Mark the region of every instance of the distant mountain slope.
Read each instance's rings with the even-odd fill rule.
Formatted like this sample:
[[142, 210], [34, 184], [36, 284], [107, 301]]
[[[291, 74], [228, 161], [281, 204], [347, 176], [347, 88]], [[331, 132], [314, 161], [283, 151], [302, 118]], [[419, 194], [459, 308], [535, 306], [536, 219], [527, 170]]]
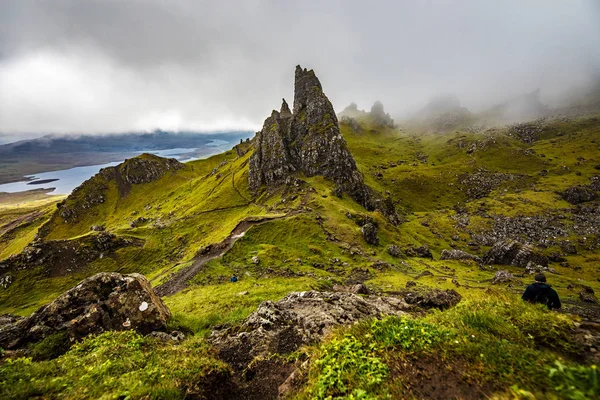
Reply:
[[24, 175], [69, 168], [79, 166], [101, 164], [116, 161], [120, 161], [131, 156], [131, 152], [166, 150], [176, 148], [199, 149], [191, 154], [195, 156], [210, 153], [210, 144], [214, 141], [221, 141], [236, 143], [243, 139], [253, 136], [253, 132], [247, 131], [242, 131], [208, 134], [193, 132], [172, 132], [156, 131], [151, 133], [128, 133], [97, 135], [85, 135], [71, 136], [49, 135], [36, 139], [26, 140], [0, 145], [0, 183], [21, 180]]

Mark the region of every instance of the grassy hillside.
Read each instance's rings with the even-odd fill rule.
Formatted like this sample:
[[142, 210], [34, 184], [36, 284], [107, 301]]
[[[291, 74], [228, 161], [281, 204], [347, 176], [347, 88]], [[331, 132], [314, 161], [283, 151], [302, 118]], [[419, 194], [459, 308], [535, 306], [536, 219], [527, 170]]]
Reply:
[[[58, 207], [54, 203], [0, 210], [0, 226], [24, 218], [30, 222], [2, 234], [0, 259], [18, 253], [31, 240], [43, 222], [44, 241], [80, 240], [93, 234], [89, 228], [97, 225], [119, 237], [139, 239], [143, 245], [122, 248], [67, 275], [49, 278], [42, 267], [15, 272], [12, 286], [0, 290], [0, 313], [28, 314], [83, 278], [99, 271], [139, 272], [148, 276], [156, 287], [174, 274], [193, 265], [208, 247], [226, 239], [241, 221], [273, 217], [251, 225], [229, 250], [202, 265], [186, 289], [164, 300], [173, 312], [172, 326], [196, 337], [174, 348], [200, 372], [198, 376], [174, 369], [169, 371], [170, 383], [164, 387], [150, 371], [171, 367], [173, 359], [156, 357], [166, 351], [164, 346], [142, 338], [109, 334], [86, 340], [55, 361], [0, 363], [0, 376], [7, 382], [0, 389], [6, 396], [65, 393], [70, 398], [92, 397], [106, 389], [107, 396], [164, 397], [194, 396], [193, 383], [231, 374], [205, 347], [204, 337], [217, 325], [239, 323], [264, 300], [277, 300], [291, 291], [332, 288], [334, 284], [364, 283], [378, 293], [396, 293], [410, 281], [441, 289], [454, 289], [466, 299], [457, 308], [408, 320], [389, 319], [340, 330], [324, 343], [295, 355], [310, 361], [306, 384], [293, 393], [301, 398], [393, 398], [496, 395], [505, 398], [585, 398], [599, 388], [595, 368], [578, 365], [576, 345], [570, 335], [574, 317], [553, 313], [521, 302], [518, 297], [532, 278], [518, 267], [439, 259], [442, 249], [460, 249], [481, 257], [501, 235], [531, 243], [551, 258], [548, 279], [564, 301], [566, 310], [598, 318], [598, 306], [579, 299], [582, 286], [599, 291], [600, 221], [598, 200], [572, 205], [560, 195], [570, 187], [589, 184], [600, 172], [600, 120], [597, 116], [547, 121], [482, 131], [467, 130], [433, 134], [379, 126], [367, 116], [361, 116], [357, 127], [343, 122], [340, 129], [368, 185], [392, 199], [405, 222], [395, 227], [377, 212], [368, 212], [345, 195], [337, 198], [332, 183], [320, 177], [304, 177], [295, 185], [255, 195], [248, 191], [248, 161], [251, 151], [239, 157], [234, 150], [207, 159], [190, 162], [150, 183], [134, 184], [124, 193], [116, 181], [100, 181], [97, 175]], [[82, 380], [61, 390], [56, 382], [66, 382], [79, 364], [78, 357], [112, 363], [115, 367], [92, 366], [90, 393]], [[60, 210], [94, 196], [100, 188], [104, 198], [69, 222], [60, 216]], [[115, 340], [132, 344], [136, 365], [129, 365], [107, 350]], [[426, 379], [454, 379], [455, 392], [443, 394], [424, 384]], [[379, 245], [367, 244], [361, 233], [361, 220], [377, 224]], [[491, 278], [502, 268], [516, 275], [509, 285], [491, 285]], [[126, 390], [131, 381], [117, 376], [129, 368], [142, 385]], [[428, 246], [433, 258], [410, 257], [412, 248]], [[16, 377], [26, 373], [35, 383], [29, 393]], [[398, 246], [405, 254], [399, 258], [389, 254], [388, 246]], [[232, 273], [241, 277], [236, 286], [228, 282]], [[483, 392], [467, 392], [474, 385]], [[404, 330], [417, 333], [406, 337]]]

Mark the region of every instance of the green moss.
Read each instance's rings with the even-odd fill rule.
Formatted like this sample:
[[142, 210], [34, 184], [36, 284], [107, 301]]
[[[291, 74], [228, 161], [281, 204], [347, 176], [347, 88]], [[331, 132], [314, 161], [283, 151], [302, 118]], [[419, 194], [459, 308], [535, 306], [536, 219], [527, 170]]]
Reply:
[[178, 399], [193, 395], [208, 395], [220, 381], [221, 386], [230, 373], [228, 367], [222, 362], [217, 360], [203, 341], [195, 338], [190, 339], [181, 344], [165, 344], [155, 340], [143, 337], [132, 331], [125, 332], [110, 332], [94, 337], [90, 337], [72, 347], [66, 354], [50, 361], [34, 362], [29, 358], [8, 359], [0, 365], [0, 396], [4, 399], [18, 399], [35, 397], [54, 398], [153, 398]]

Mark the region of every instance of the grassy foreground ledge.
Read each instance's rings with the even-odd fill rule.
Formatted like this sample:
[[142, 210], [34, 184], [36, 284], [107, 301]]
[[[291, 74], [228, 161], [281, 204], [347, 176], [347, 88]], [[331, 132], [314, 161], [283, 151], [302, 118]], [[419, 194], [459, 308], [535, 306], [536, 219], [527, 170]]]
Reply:
[[308, 374], [308, 384], [299, 391], [297, 397], [303, 399], [393, 399], [397, 398], [526, 399], [592, 399], [600, 397], [600, 378], [596, 364], [587, 364], [580, 358], [581, 350], [573, 335], [574, 320], [569, 316], [549, 311], [543, 307], [527, 304], [511, 296], [493, 292], [487, 299], [467, 300], [447, 311], [434, 313], [418, 318], [402, 318], [392, 317], [362, 323], [356, 326], [336, 331], [326, 343], [308, 350], [312, 362]]
[[[548, 311], [541, 306], [526, 304], [514, 296], [489, 290], [487, 298], [466, 300], [450, 310], [409, 318], [390, 317], [379, 320], [366, 321], [352, 327], [337, 330], [322, 344], [302, 349], [291, 357], [301, 359], [308, 357], [309, 363], [302, 383], [290, 397], [302, 399], [485, 398], [504, 399], [592, 399], [600, 397], [600, 380], [597, 367], [581, 357], [581, 348], [574, 335], [575, 322], [571, 316]], [[5, 360], [0, 366], [0, 397], [9, 399], [42, 396], [46, 398], [101, 398], [106, 399], [129, 398], [210, 398], [232, 385], [231, 372], [227, 365], [217, 359], [204, 338], [207, 327], [195, 321], [187, 321], [197, 333], [177, 344], [168, 344], [130, 332], [110, 332], [89, 338], [72, 346], [68, 352], [52, 360], [36, 361], [30, 357]], [[44, 346], [52, 347], [53, 343], [47, 341], [37, 346], [33, 354], [44, 354]], [[186, 320], [179, 320], [180, 327], [186, 330]]]

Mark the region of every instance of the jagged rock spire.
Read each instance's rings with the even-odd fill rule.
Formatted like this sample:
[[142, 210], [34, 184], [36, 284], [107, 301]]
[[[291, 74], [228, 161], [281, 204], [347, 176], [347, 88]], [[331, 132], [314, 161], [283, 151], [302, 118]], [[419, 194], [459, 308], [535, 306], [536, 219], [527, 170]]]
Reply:
[[280, 116], [283, 118], [291, 117], [292, 116], [292, 112], [291, 112], [289, 107], [285, 99], [282, 99], [282, 104], [280, 112]]
[[321, 175], [337, 184], [336, 193], [348, 193], [354, 200], [368, 209], [378, 208], [387, 210], [386, 214], [398, 218], [389, 203], [385, 204], [377, 194], [365, 184], [363, 179], [340, 131], [338, 121], [331, 102], [323, 92], [321, 84], [313, 71], [296, 66], [293, 114], [287, 104], [284, 99], [280, 112], [273, 111], [270, 117], [265, 120], [262, 130], [257, 133], [254, 151], [250, 159], [249, 178], [250, 189], [256, 192], [261, 186], [276, 187], [282, 184], [294, 173], [301, 173], [307, 176]]

